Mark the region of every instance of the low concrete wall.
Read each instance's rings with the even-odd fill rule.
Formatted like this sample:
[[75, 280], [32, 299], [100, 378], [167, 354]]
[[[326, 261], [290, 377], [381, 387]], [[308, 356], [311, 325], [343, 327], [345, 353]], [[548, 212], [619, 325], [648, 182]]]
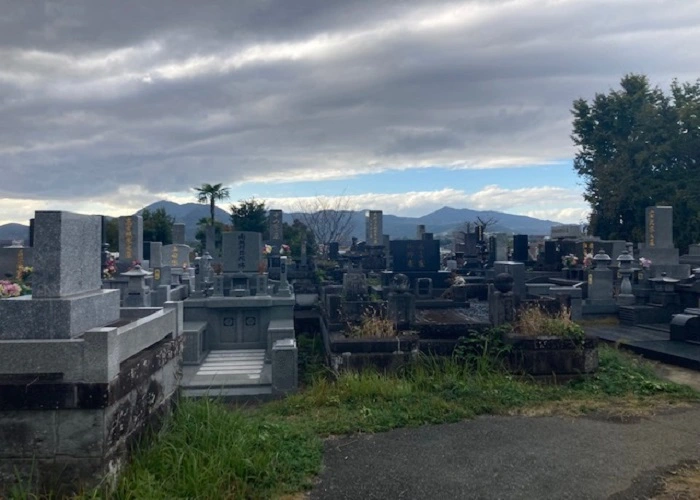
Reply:
[[95, 485], [104, 478], [115, 478], [126, 458], [129, 445], [148, 426], [159, 422], [162, 415], [168, 412], [180, 384], [183, 343], [182, 328], [182, 304], [168, 304], [168, 307], [119, 327], [94, 329], [77, 339], [54, 341], [0, 341], [0, 495], [16, 480], [32, 484], [39, 490], [50, 490], [59, 496], [71, 488]]

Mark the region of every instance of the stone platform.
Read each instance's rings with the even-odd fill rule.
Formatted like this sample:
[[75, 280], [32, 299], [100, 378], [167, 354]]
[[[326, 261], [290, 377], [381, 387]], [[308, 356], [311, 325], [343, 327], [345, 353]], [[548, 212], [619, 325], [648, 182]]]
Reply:
[[608, 326], [589, 326], [584, 328], [588, 335], [596, 336], [601, 340], [619, 344], [623, 347], [648, 358], [679, 366], [696, 370], [700, 370], [700, 344], [669, 340], [669, 324], [649, 324], [651, 325], [637, 326], [616, 325]]

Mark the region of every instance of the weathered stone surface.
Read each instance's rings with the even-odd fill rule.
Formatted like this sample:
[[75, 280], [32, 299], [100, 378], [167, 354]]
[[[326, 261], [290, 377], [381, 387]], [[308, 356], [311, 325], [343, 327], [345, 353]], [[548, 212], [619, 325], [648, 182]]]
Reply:
[[84, 215], [58, 211], [37, 211], [35, 219], [34, 270], [32, 277], [32, 293], [35, 298], [59, 298], [101, 289], [102, 270], [100, 261], [101, 243], [101, 217]]
[[257, 272], [259, 264], [263, 258], [262, 253], [262, 239], [260, 233], [245, 231], [237, 231], [235, 232], [227, 232], [222, 234], [223, 258], [223, 268], [224, 272]]

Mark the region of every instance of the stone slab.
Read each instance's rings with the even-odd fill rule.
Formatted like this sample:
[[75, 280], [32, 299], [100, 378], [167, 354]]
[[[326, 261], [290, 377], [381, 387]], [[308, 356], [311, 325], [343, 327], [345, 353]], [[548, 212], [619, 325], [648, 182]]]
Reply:
[[118, 290], [100, 290], [95, 292], [56, 299], [44, 299], [28, 296], [0, 300], [0, 340], [19, 339], [63, 339], [74, 338], [93, 328], [103, 326], [119, 319], [120, 294]]

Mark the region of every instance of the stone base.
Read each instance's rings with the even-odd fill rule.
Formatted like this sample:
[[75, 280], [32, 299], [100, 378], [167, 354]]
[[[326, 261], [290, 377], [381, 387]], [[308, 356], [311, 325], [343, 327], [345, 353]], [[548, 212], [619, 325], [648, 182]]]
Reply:
[[[51, 491], [58, 499], [80, 488], [89, 489], [99, 483], [110, 485], [124, 463], [130, 448], [147, 428], [157, 425], [170, 408], [181, 378], [182, 337], [172, 340], [164, 340], [146, 349], [122, 363], [118, 376], [108, 384], [62, 383], [50, 380], [37, 382], [32, 385], [23, 384], [3, 383], [0, 388], [3, 398], [0, 402], [0, 496], [18, 480], [38, 492]], [[69, 389], [65, 393], [79, 396], [72, 403], [65, 398], [56, 399], [55, 404], [38, 409], [34, 403], [38, 396], [51, 393], [62, 387]]]
[[78, 337], [88, 330], [106, 325], [120, 319], [120, 294], [118, 290], [99, 290], [94, 292], [60, 298], [39, 299], [28, 296], [0, 300], [0, 340], [21, 339], [65, 339]]
[[583, 302], [582, 307], [582, 311], [583, 315], [592, 315], [615, 314], [618, 312], [618, 305], [611, 300], [605, 301], [601, 301], [589, 300]]
[[677, 265], [679, 261], [679, 250], [676, 248], [669, 248], [651, 247], [640, 244], [639, 247], [639, 256], [652, 260], [652, 265]]

